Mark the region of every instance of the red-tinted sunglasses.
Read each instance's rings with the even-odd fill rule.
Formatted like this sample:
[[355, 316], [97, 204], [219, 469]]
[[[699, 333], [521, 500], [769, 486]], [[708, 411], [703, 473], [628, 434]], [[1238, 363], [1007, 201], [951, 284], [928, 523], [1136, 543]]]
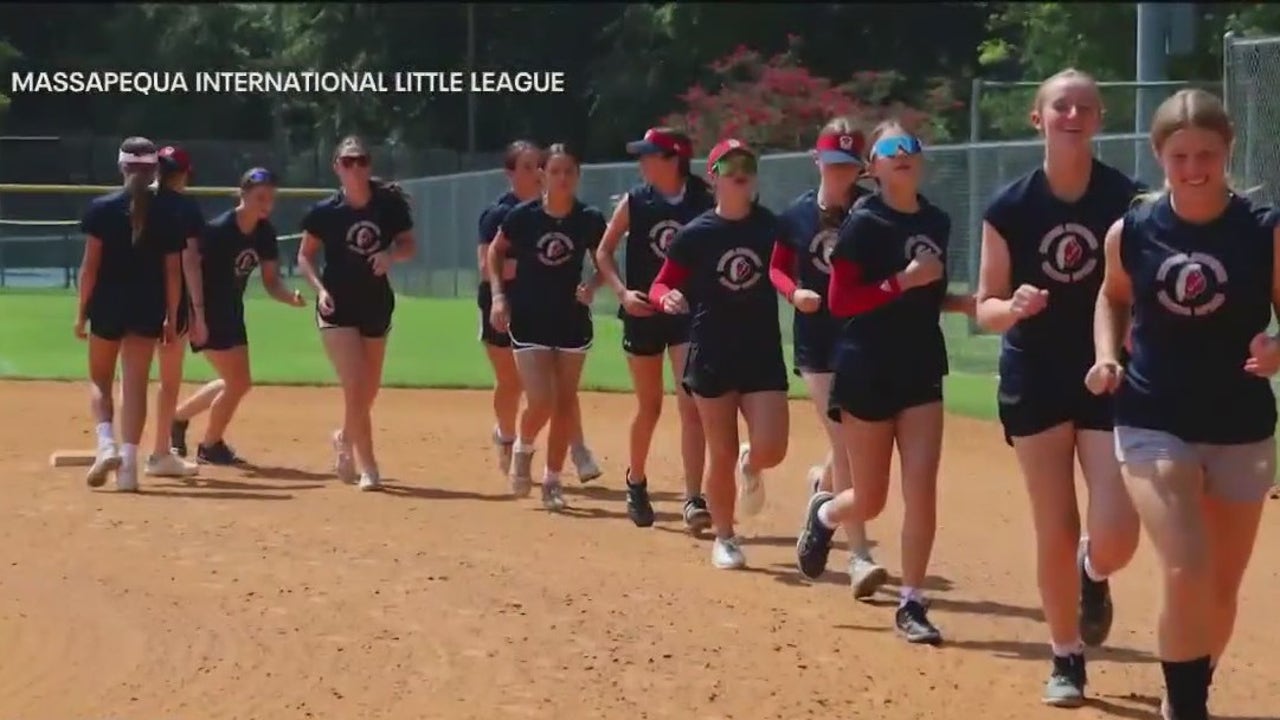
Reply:
[[364, 168], [370, 166], [370, 158], [367, 156], [344, 156], [339, 159], [340, 164], [345, 168], [360, 167]]

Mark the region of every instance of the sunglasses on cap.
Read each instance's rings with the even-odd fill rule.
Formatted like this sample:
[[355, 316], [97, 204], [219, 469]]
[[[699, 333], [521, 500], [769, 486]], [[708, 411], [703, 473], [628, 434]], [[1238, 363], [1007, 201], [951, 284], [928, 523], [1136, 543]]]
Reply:
[[910, 156], [922, 153], [922, 144], [918, 138], [908, 135], [898, 135], [879, 139], [872, 147], [871, 157], [876, 158], [883, 158], [892, 157], [899, 154]]
[[370, 158], [366, 155], [347, 155], [339, 158], [339, 163], [345, 168], [359, 167], [364, 168], [370, 166]]
[[732, 152], [717, 161], [713, 167], [715, 174], [720, 177], [738, 176], [744, 179], [749, 176], [755, 176], [758, 171], [758, 165], [756, 157], [748, 153], [742, 152]]

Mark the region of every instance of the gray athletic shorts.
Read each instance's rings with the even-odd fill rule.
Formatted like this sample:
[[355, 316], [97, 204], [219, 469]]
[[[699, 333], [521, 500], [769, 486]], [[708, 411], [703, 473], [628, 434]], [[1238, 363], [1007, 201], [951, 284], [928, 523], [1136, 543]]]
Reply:
[[1242, 444], [1220, 444], [1188, 443], [1169, 433], [1156, 430], [1117, 425], [1114, 432], [1117, 458], [1122, 464], [1143, 464], [1163, 460], [1195, 463], [1203, 469], [1207, 493], [1226, 502], [1256, 502], [1265, 499], [1275, 483], [1276, 459], [1276, 442], [1274, 436], [1261, 441]]

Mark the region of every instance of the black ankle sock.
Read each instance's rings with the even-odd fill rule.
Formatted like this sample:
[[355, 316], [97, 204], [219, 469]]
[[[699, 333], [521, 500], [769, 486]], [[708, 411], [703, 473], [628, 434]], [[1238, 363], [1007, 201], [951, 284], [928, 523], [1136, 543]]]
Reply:
[[1161, 662], [1170, 707], [1176, 720], [1208, 720], [1207, 707], [1208, 688], [1211, 680], [1212, 670], [1209, 656], [1181, 662]]

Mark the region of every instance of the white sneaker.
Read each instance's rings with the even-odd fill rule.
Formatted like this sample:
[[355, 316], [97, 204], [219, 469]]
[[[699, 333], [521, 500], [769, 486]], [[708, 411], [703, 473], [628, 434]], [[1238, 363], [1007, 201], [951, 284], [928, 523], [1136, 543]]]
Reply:
[[514, 444], [514, 440], [511, 441], [503, 440], [495, 427], [492, 438], [497, 455], [498, 465], [501, 473], [505, 474], [509, 472], [511, 465], [511, 458]]
[[757, 515], [763, 510], [766, 498], [762, 475], [758, 472], [747, 472], [745, 466], [750, 450], [749, 443], [743, 443], [740, 447], [739, 459], [737, 465], [737, 507], [743, 517], [749, 517]]
[[127, 492], [132, 493], [139, 491], [138, 474], [138, 467], [136, 463], [122, 463], [120, 465], [116, 475], [116, 488], [118, 492]]
[[849, 565], [850, 585], [856, 599], [864, 599], [872, 597], [875, 593], [888, 579], [888, 574], [884, 567], [878, 565], [870, 556], [860, 556], [855, 554], [850, 558]]
[[379, 474], [375, 472], [365, 472], [360, 474], [358, 485], [359, 490], [368, 492], [381, 490], [382, 486]]
[[563, 489], [560, 482], [548, 482], [544, 481], [541, 487], [541, 497], [544, 508], [552, 512], [560, 512], [567, 508], [567, 504], [563, 495]]
[[821, 483], [826, 470], [823, 466], [811, 466], [807, 474], [807, 478], [811, 495], [815, 494], [821, 490]]
[[335, 461], [334, 465], [336, 473], [343, 482], [354, 482], [358, 477], [351, 449], [343, 437], [341, 430], [333, 432], [332, 441], [335, 454]]
[[571, 446], [571, 456], [580, 482], [587, 483], [602, 476], [602, 471], [589, 448], [585, 446]]
[[532, 461], [534, 453], [532, 449], [525, 451], [513, 451], [511, 463], [509, 469], [509, 478], [512, 495], [518, 498], [524, 498], [529, 496], [533, 487], [531, 472]]
[[145, 472], [147, 476], [181, 478], [195, 476], [199, 471], [199, 466], [183, 459], [174, 453], [170, 452], [162, 455], [151, 455], [147, 458]]
[[119, 469], [123, 460], [114, 442], [105, 442], [100, 444], [96, 454], [94, 462], [86, 474], [86, 482], [89, 487], [97, 488], [105, 484], [107, 477], [110, 473]]
[[719, 569], [740, 569], [746, 567], [746, 559], [741, 549], [737, 538], [724, 539], [717, 537], [714, 541], [712, 548], [712, 564]]

